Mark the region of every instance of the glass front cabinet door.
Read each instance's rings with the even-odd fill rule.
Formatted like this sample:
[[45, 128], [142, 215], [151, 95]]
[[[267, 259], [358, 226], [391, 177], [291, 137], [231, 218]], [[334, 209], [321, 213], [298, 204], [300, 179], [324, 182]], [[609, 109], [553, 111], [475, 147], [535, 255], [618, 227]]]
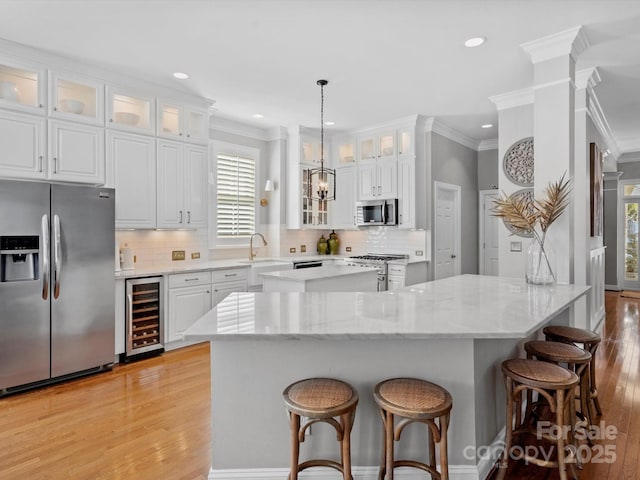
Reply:
[[72, 121], [104, 126], [104, 84], [91, 79], [73, 75], [68, 75], [54, 72], [50, 72], [49, 83], [49, 112], [50, 116]]
[[155, 100], [154, 98], [111, 87], [107, 87], [107, 126], [111, 128], [115, 128], [128, 131], [153, 135], [155, 132]]
[[179, 103], [158, 100], [157, 136], [194, 143], [203, 144], [208, 144], [208, 135], [209, 117], [207, 111], [183, 105]]
[[23, 65], [6, 64], [0, 56], [0, 107], [32, 113], [44, 114], [45, 96], [45, 71]]

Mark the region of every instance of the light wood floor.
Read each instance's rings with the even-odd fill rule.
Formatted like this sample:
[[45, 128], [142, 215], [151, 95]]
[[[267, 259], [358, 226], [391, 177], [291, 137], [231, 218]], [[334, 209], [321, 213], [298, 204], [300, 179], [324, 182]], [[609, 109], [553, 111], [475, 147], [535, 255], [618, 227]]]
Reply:
[[207, 478], [211, 459], [210, 436], [210, 382], [209, 343], [204, 343], [166, 353], [158, 357], [116, 367], [111, 371], [49, 387], [0, 399], [0, 480], [147, 480], [203, 480]]
[[[39, 390], [0, 399], [0, 480], [148, 480], [203, 480], [207, 478], [210, 462], [210, 394], [209, 345], [203, 344], [166, 353], [159, 357], [117, 367], [113, 371]], [[600, 445], [613, 444], [617, 458], [614, 463], [589, 463], [580, 473], [581, 480], [635, 480], [640, 478], [640, 300], [620, 297], [616, 293], [606, 292], [607, 316], [603, 342], [598, 352], [598, 384], [604, 413], [600, 420], [615, 426], [619, 432], [615, 440], [596, 441]], [[508, 471], [506, 479], [554, 480], [559, 478], [555, 471], [515, 463]]]

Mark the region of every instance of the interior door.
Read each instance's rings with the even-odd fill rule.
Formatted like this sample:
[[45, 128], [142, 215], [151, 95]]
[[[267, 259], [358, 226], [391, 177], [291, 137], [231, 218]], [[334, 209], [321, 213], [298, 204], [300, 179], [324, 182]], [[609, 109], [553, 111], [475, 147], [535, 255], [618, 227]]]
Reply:
[[494, 200], [499, 197], [497, 190], [481, 191], [480, 193], [480, 266], [479, 273], [483, 275], [492, 275], [497, 276], [499, 269], [499, 218], [493, 215], [492, 210], [494, 206]]
[[460, 222], [460, 202], [461, 190], [459, 186], [439, 182], [435, 182], [435, 250], [435, 280], [461, 274], [460, 250], [461, 246], [460, 231], [461, 227]]

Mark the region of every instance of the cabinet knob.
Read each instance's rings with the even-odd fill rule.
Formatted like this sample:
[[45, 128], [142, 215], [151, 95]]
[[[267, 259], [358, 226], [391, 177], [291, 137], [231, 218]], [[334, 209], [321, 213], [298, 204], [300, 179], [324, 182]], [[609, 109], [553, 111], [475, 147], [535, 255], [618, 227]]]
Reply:
[[56, 107], [54, 107], [54, 111], [57, 111], [59, 109]]
[[190, 134], [185, 135], [189, 138], [190, 138]]
[[114, 121], [113, 118], [110, 118], [109, 121], [110, 122], [112, 123]]
[[39, 104], [38, 106], [39, 108], [43, 108], [43, 104]]
[[179, 136], [183, 136], [183, 133], [181, 132], [180, 131]]

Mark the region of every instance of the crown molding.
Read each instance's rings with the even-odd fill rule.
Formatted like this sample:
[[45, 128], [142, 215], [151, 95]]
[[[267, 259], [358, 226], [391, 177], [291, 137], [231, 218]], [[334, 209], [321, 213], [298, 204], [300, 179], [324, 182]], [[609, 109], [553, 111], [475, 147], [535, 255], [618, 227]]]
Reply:
[[533, 88], [528, 88], [519, 90], [496, 95], [489, 97], [489, 100], [496, 105], [498, 111], [517, 107], [532, 104], [534, 103], [534, 92]]
[[605, 143], [610, 150], [614, 158], [619, 158], [621, 154], [621, 150], [619, 145], [614, 136], [602, 109], [598, 99], [593, 89], [588, 89], [588, 103], [587, 112], [591, 118], [596, 128], [602, 136]]
[[575, 72], [575, 82], [576, 88], [581, 89], [592, 89], [596, 86], [601, 82], [601, 77], [599, 71], [596, 67], [592, 67], [584, 69]]
[[533, 64], [568, 55], [575, 61], [590, 45], [582, 26], [578, 26], [573, 28], [531, 41], [519, 45], [530, 57]]
[[628, 152], [630, 153], [625, 153], [620, 156], [617, 160], [617, 164], [623, 163], [627, 163], [640, 162], [640, 152]]
[[462, 145], [477, 151], [479, 146], [479, 141], [460, 132], [432, 117], [431, 127], [426, 130], [436, 133]]
[[[209, 126], [211, 130], [247, 137], [258, 140], [265, 141], [276, 140], [274, 139], [283, 138], [276, 135], [281, 135], [282, 131], [272, 132], [272, 131], [242, 123], [232, 119], [211, 114]], [[287, 138], [285, 129], [285, 138]]]
[[496, 137], [495, 139], [483, 140], [479, 143], [477, 150], [480, 151], [497, 150], [498, 148], [498, 140]]

